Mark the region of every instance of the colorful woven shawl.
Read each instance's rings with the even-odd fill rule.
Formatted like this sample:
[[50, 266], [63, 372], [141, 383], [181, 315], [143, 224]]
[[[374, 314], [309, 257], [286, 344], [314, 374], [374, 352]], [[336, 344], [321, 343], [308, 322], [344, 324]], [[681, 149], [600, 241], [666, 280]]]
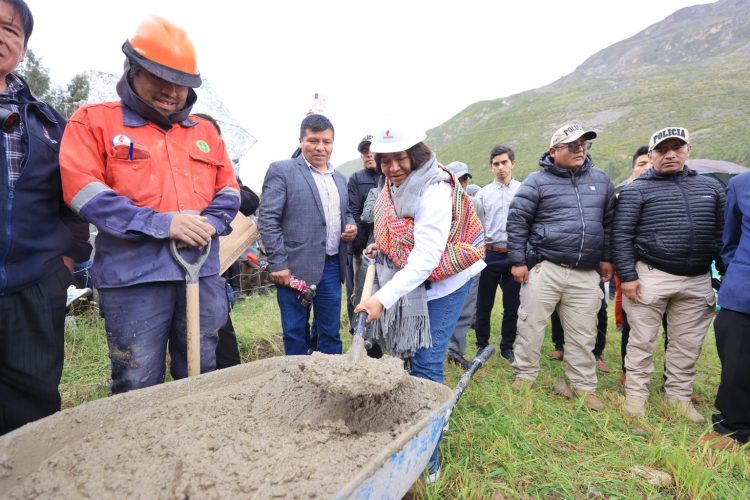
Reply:
[[[450, 176], [452, 188], [452, 220], [447, 244], [437, 268], [434, 269], [428, 278], [431, 282], [443, 280], [468, 268], [483, 257], [485, 244], [483, 227], [466, 193], [460, 185]], [[391, 197], [390, 184], [386, 182], [375, 204], [375, 240], [381, 253], [385, 254], [398, 268], [403, 268], [414, 245], [414, 220], [410, 217], [398, 217]]]

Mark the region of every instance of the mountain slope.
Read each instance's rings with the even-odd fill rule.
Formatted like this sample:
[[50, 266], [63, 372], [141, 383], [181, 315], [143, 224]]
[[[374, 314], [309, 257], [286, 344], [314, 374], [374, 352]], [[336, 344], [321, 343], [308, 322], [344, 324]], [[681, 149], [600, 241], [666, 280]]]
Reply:
[[690, 129], [693, 143], [693, 156], [726, 160], [750, 166], [750, 143], [748, 139], [750, 106], [750, 0], [722, 0], [713, 4], [684, 8], [630, 38], [617, 43], [591, 56], [572, 73], [544, 87], [499, 99], [475, 103], [438, 127], [429, 131], [427, 143], [437, 151], [442, 163], [459, 160], [469, 163], [475, 182], [483, 185], [491, 180], [487, 155], [494, 144], [510, 144], [516, 152], [517, 166], [515, 177], [520, 178], [537, 169], [538, 156], [547, 149], [549, 138], [556, 128], [569, 121], [578, 121], [598, 131], [599, 136], [591, 153], [596, 165], [608, 172], [616, 183], [628, 175], [631, 155], [637, 147], [647, 142], [651, 132], [667, 125], [681, 125]]

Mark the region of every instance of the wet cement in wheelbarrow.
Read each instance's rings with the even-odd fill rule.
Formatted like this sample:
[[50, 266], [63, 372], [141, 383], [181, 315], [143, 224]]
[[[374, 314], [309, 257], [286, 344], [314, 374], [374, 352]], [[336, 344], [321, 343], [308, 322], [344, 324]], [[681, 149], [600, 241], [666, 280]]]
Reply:
[[315, 352], [304, 361], [300, 362], [300, 368], [308, 381], [331, 394], [348, 397], [356, 397], [364, 395], [375, 395], [394, 390], [409, 377], [405, 369], [403, 360], [388, 356], [376, 359], [365, 356], [360, 359], [353, 358], [346, 355], [333, 355]]
[[[131, 414], [123, 414], [120, 426], [93, 431], [84, 438], [62, 448], [8, 493], [9, 498], [138, 498], [161, 499], [186, 498], [329, 498], [401, 433], [435, 408], [440, 402], [416, 379], [408, 377], [395, 390], [383, 394], [358, 397], [336, 396], [309, 382], [297, 364], [269, 373], [232, 383], [215, 390], [161, 404], [157, 402]], [[60, 429], [64, 433], [65, 423], [62, 419]]]

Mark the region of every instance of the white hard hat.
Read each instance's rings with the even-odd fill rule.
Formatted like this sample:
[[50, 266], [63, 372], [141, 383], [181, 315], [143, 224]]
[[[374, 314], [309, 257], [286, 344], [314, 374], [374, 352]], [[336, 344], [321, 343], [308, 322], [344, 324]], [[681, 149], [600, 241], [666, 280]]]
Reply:
[[427, 137], [424, 131], [404, 130], [392, 127], [382, 129], [376, 132], [371, 139], [370, 151], [374, 153], [388, 153], [404, 151], [421, 142]]

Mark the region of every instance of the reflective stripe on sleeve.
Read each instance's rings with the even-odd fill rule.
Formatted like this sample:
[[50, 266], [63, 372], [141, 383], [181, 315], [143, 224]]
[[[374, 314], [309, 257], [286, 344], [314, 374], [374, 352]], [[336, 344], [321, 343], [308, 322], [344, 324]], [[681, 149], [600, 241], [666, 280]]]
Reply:
[[83, 187], [72, 199], [70, 205], [71, 209], [77, 214], [80, 214], [80, 212], [87, 203], [93, 198], [100, 193], [113, 190], [102, 183], [98, 182], [91, 182]]

